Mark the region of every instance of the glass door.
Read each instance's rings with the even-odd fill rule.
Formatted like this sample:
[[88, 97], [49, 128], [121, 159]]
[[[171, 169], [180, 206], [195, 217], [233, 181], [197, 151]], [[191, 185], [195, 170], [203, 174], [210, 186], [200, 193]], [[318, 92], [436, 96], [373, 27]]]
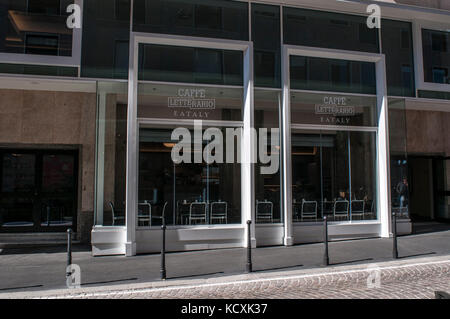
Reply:
[[435, 158], [433, 161], [433, 177], [434, 181], [433, 185], [434, 191], [435, 213], [435, 219], [440, 220], [449, 220], [450, 218], [449, 210], [450, 206], [450, 158]]
[[36, 154], [19, 152], [3, 152], [1, 155], [1, 167], [0, 219], [1, 231], [10, 231], [25, 232], [34, 230], [37, 198], [36, 185], [37, 187], [36, 168], [37, 161]]

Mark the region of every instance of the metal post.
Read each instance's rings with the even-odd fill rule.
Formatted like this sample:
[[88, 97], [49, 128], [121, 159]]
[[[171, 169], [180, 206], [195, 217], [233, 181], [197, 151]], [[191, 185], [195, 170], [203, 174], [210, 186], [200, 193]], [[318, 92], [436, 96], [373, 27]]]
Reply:
[[247, 257], [246, 272], [248, 273], [252, 272], [252, 256], [251, 249], [252, 251], [251, 242], [251, 221], [249, 220], [247, 221], [248, 229], [247, 253]]
[[323, 217], [324, 221], [323, 226], [324, 224], [324, 242], [325, 246], [324, 257], [323, 262], [325, 266], [328, 266], [329, 264], [329, 260], [328, 241], [328, 227], [327, 216], [325, 216]]
[[436, 291], [435, 294], [435, 299], [450, 299], [450, 294], [442, 291]]
[[394, 211], [392, 215], [393, 216], [392, 221], [393, 219], [393, 257], [394, 259], [398, 259], [398, 255], [397, 238], [397, 227], [396, 214]]
[[73, 274], [68, 270], [71, 268], [67, 268], [71, 265], [72, 265], [72, 229], [68, 229], [67, 232], [67, 263], [66, 274], [66, 278], [70, 277]]
[[161, 267], [160, 272], [161, 276], [161, 280], [166, 280], [166, 271], [165, 256], [166, 236], [166, 230], [165, 217], [163, 213], [162, 218], [162, 227], [161, 225], [162, 233], [162, 239], [161, 258]]

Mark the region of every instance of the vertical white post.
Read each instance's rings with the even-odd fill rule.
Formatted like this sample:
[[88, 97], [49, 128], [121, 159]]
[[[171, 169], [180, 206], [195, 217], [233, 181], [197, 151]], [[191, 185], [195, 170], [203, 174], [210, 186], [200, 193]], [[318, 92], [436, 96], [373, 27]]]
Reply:
[[282, 194], [282, 209], [284, 216], [284, 245], [289, 246], [294, 244], [292, 221], [292, 197], [291, 178], [292, 174], [291, 159], [291, 123], [290, 100], [290, 73], [289, 52], [287, 47], [283, 45], [282, 50], [282, 104], [280, 112], [281, 112], [281, 146], [282, 150], [281, 169], [282, 182], [281, 186]]
[[[95, 187], [96, 191], [96, 216], [95, 225], [103, 225], [104, 219], [104, 175], [105, 147], [106, 113], [106, 94], [103, 90], [102, 92], [98, 92], [98, 111], [97, 138], [96, 179], [96, 183]], [[97, 84], [97, 89], [99, 89]]]
[[245, 226], [244, 236], [242, 239], [243, 247], [247, 247], [247, 242], [248, 230], [246, 226], [246, 221], [251, 219], [251, 243], [252, 247], [256, 247], [255, 224], [255, 203], [254, 180], [254, 172], [255, 154], [254, 149], [257, 145], [253, 145], [252, 132], [254, 125], [254, 102], [253, 79], [253, 47], [250, 43], [243, 53], [244, 55], [244, 80], [243, 113], [243, 133], [241, 147], [241, 179], [242, 225]]
[[137, 117], [137, 104], [138, 60], [138, 43], [132, 32], [130, 38], [130, 56], [129, 71], [128, 94], [127, 134], [127, 152], [126, 175], [126, 226], [127, 232], [126, 247], [126, 256], [134, 256], [136, 253], [136, 214], [138, 197], [137, 199], [138, 164], [138, 147], [137, 140], [138, 136]]
[[380, 236], [383, 237], [390, 237], [391, 231], [391, 211], [390, 176], [389, 161], [390, 157], [389, 152], [389, 138], [388, 105], [386, 81], [385, 59], [383, 54], [383, 56], [376, 64], [377, 94], [377, 105], [379, 120], [378, 124], [377, 153], [377, 185], [378, 197], [377, 195], [379, 219], [381, 223]]

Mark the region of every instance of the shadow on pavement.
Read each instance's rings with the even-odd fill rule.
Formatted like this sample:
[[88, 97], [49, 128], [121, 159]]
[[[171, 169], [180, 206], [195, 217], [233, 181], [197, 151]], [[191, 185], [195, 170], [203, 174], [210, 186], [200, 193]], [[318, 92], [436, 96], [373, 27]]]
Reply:
[[410, 258], [415, 257], [430, 255], [436, 254], [436, 252], [429, 252], [427, 253], [423, 253], [410, 255], [404, 256], [399, 256], [398, 259]]
[[0, 291], [6, 291], [19, 290], [35, 288], [40, 288], [44, 286], [42, 285], [34, 285], [32, 286], [17, 287], [7, 288], [0, 288]]
[[412, 225], [412, 234], [422, 234], [439, 232], [448, 231], [450, 230], [450, 223], [430, 222], [413, 222]]
[[139, 279], [137, 278], [130, 278], [128, 279], [122, 279], [114, 280], [104, 281], [94, 282], [86, 283], [82, 283], [81, 286], [96, 285], [108, 284], [113, 283], [129, 281], [136, 281]]
[[196, 277], [209, 276], [213, 275], [224, 274], [224, 272], [220, 271], [222, 272], [216, 272], [204, 274], [189, 275], [179, 276], [171, 277], [167, 277], [167, 280], [176, 279], [182, 279]]
[[[63, 253], [67, 252], [67, 245], [55, 245], [53, 246], [32, 246], [22, 247], [8, 248], [8, 247], [0, 249], [0, 255], [9, 255], [30, 254], [44, 254], [59, 253]], [[91, 252], [92, 250], [91, 246], [87, 245], [77, 245], [72, 245], [72, 252]]]
[[298, 265], [286, 266], [270, 268], [261, 269], [253, 270], [253, 272], [257, 272], [272, 271], [286, 269], [302, 267], [305, 265], [300, 264]]
[[356, 260], [348, 261], [336, 263], [330, 263], [330, 266], [341, 265], [349, 264], [354, 263], [362, 262], [367, 261], [371, 261], [375, 259], [371, 258], [364, 258], [366, 259], [362, 259]]

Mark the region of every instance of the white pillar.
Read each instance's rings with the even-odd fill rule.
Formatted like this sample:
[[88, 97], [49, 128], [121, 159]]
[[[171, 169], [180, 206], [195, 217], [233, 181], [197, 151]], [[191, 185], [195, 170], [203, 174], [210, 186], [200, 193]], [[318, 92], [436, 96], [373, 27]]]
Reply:
[[391, 233], [391, 215], [390, 172], [389, 133], [388, 110], [388, 103], [386, 81], [385, 59], [383, 54], [383, 57], [376, 64], [377, 94], [377, 107], [379, 119], [378, 126], [377, 149], [377, 195], [379, 219], [381, 223], [380, 236], [383, 237], [390, 237]]
[[252, 247], [256, 247], [255, 224], [255, 204], [254, 177], [255, 149], [256, 145], [253, 145], [252, 132], [254, 125], [254, 101], [253, 78], [253, 46], [250, 44], [244, 52], [244, 68], [243, 125], [243, 133], [241, 147], [241, 179], [242, 223], [245, 227], [243, 242], [243, 246], [247, 248], [248, 228], [246, 223], [248, 219], [252, 221], [251, 228], [251, 243]]
[[138, 44], [132, 34], [130, 37], [130, 56], [129, 71], [128, 94], [127, 138], [127, 151], [126, 174], [126, 223], [127, 235], [125, 247], [126, 249], [126, 256], [134, 256], [136, 253], [136, 214], [138, 197], [137, 199], [138, 175], [138, 145], [137, 141], [138, 137], [137, 116], [137, 103], [138, 59]]
[[281, 112], [281, 146], [282, 152], [281, 167], [282, 185], [281, 183], [282, 199], [282, 209], [284, 216], [284, 245], [289, 246], [294, 244], [292, 221], [292, 186], [291, 147], [291, 123], [290, 100], [290, 87], [289, 54], [288, 49], [283, 45], [282, 52], [282, 104], [280, 112]]

